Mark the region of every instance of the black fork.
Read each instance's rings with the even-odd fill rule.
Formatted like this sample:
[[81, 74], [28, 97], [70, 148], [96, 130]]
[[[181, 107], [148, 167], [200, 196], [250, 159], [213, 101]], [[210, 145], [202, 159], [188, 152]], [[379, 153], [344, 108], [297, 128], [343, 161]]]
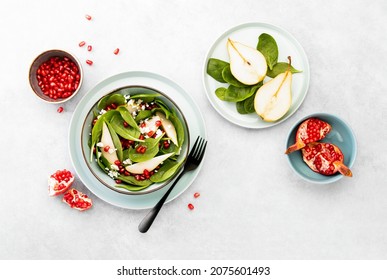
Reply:
[[165, 202], [171, 192], [176, 184], [179, 180], [186, 172], [191, 171], [197, 168], [200, 164], [204, 156], [207, 143], [208, 142], [199, 136], [198, 136], [191, 151], [188, 156], [187, 160], [185, 164], [182, 168], [182, 171], [168, 190], [160, 200], [151, 210], [144, 218], [140, 223], [138, 228], [140, 232], [144, 233], [148, 231], [155, 219]]

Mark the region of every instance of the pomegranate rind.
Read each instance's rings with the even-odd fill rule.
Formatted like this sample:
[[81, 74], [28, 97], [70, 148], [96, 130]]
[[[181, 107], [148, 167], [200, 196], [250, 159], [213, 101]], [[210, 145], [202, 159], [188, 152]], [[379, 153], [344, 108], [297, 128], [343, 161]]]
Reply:
[[84, 211], [89, 209], [91, 208], [93, 204], [91, 199], [85, 194], [73, 188], [70, 188], [64, 195], [62, 201], [68, 205], [72, 208], [80, 211]]
[[48, 179], [48, 190], [49, 196], [57, 196], [62, 194], [69, 190], [69, 189], [72, 185], [75, 179], [73, 175], [70, 180], [68, 182], [64, 181], [58, 181], [54, 178], [50, 176]]

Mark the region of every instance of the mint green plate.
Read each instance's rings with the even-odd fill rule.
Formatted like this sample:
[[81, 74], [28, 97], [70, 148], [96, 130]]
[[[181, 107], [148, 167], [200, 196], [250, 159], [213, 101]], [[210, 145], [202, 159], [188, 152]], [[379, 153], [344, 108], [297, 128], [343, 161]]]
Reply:
[[[294, 114], [304, 100], [308, 90], [310, 77], [309, 64], [306, 54], [301, 45], [291, 34], [282, 28], [268, 23], [253, 22], [239, 25], [232, 28], [224, 32], [213, 44], [210, 48], [205, 58], [203, 68], [203, 83], [208, 98], [211, 104], [218, 113], [230, 122], [243, 127], [258, 129], [271, 127], [284, 121]], [[267, 33], [274, 37], [277, 43], [279, 51], [278, 62], [288, 62], [287, 57], [291, 56], [292, 60], [292, 64], [295, 68], [304, 71], [301, 73], [293, 74], [292, 85], [292, 104], [288, 112], [279, 120], [275, 122], [265, 122], [255, 113], [243, 115], [238, 113], [234, 102], [226, 102], [217, 98], [214, 91], [219, 87], [226, 87], [229, 85], [218, 82], [208, 75], [206, 71], [209, 58], [217, 58], [225, 61], [229, 61], [226, 45], [227, 39], [229, 38], [249, 46], [255, 48], [258, 41], [258, 37], [263, 33]], [[264, 83], [271, 79], [266, 77]]]
[[[93, 175], [85, 161], [82, 151], [82, 126], [90, 110], [101, 97], [118, 88], [129, 86], [144, 86], [156, 89], [166, 94], [179, 106], [185, 117], [190, 133], [190, 142], [193, 143], [199, 135], [206, 138], [206, 130], [203, 117], [197, 104], [187, 92], [171, 80], [155, 73], [136, 71], [132, 71], [115, 75], [99, 83], [86, 94], [79, 103], [75, 110], [70, 124], [69, 137], [69, 144], [70, 156], [77, 175], [89, 190], [101, 199], [113, 205], [124, 208], [133, 209], [145, 209], [153, 207], [167, 190], [172, 181], [166, 186], [159, 190], [153, 192], [140, 195], [131, 195], [120, 193], [109, 188], [103, 184]], [[185, 191], [192, 183], [201, 169], [202, 163], [197, 169], [184, 175], [177, 184], [169, 197], [167, 202], [171, 201]]]

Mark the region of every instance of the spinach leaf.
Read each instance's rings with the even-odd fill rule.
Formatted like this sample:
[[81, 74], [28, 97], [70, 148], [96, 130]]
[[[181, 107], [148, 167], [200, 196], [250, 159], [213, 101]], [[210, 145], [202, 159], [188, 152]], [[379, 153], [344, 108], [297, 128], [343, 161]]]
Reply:
[[148, 179], [139, 181], [137, 180], [132, 176], [130, 176], [118, 175], [118, 179], [133, 186], [136, 186], [147, 187], [153, 183], [153, 182]]
[[121, 94], [117, 93], [113, 93], [104, 97], [98, 102], [97, 107], [100, 110], [105, 109], [107, 106], [112, 104], [113, 103], [118, 106], [126, 104], [126, 102], [125, 97]]
[[231, 72], [230, 65], [225, 66], [222, 71], [222, 76], [225, 81], [231, 85], [235, 86], [236, 87], [246, 87], [249, 85], [246, 85], [237, 80], [232, 74]]
[[154, 101], [155, 98], [159, 96], [161, 96], [161, 94], [151, 92], [149, 93], [145, 93], [135, 94], [129, 97], [132, 99], [140, 99], [147, 103]]
[[255, 94], [245, 100], [244, 101], [244, 110], [248, 113], [254, 113], [255, 111], [254, 100], [255, 102]]
[[225, 101], [225, 96], [227, 89], [223, 87], [219, 87], [221, 88], [217, 88], [215, 91], [216, 96], [221, 100]]
[[177, 116], [175, 112], [174, 112], [170, 115], [169, 120], [171, 121], [175, 128], [177, 136], [178, 143], [179, 147], [182, 147], [185, 138], [185, 134], [183, 125], [180, 120]]
[[123, 106], [121, 106], [117, 108], [117, 109], [121, 115], [125, 122], [126, 122], [132, 127], [139, 131], [141, 131], [140, 130], [136, 122], [132, 116], [132, 114]]
[[167, 105], [162, 101], [160, 100], [156, 100], [155, 102], [159, 107], [160, 108], [156, 108], [151, 111], [154, 112], [161, 109], [162, 111], [165, 115], [168, 120], [170, 115], [171, 114], [169, 109]]
[[138, 123], [140, 121], [150, 117], [151, 115], [152, 117], [152, 111], [150, 110], [142, 110], [141, 112], [140, 110], [135, 118], [135, 121]]
[[262, 33], [259, 37], [258, 43], [257, 46], [257, 50], [261, 52], [264, 56], [266, 60], [269, 70], [272, 70], [274, 65], [277, 63], [278, 59], [278, 47], [276, 42], [274, 38], [270, 35], [266, 33]]
[[232, 85], [230, 85], [227, 89], [225, 93], [224, 100], [227, 101], [232, 102], [236, 102], [241, 101], [251, 96], [254, 93], [251, 93], [251, 89], [250, 87], [246, 87], [240, 88], [242, 87], [236, 87]]
[[163, 164], [157, 171], [157, 173], [154, 173], [150, 178], [151, 181], [156, 183], [158, 182], [162, 182], [168, 179], [172, 176], [178, 171], [180, 166], [182, 165], [183, 161], [177, 162], [172, 161], [168, 159], [163, 163]]
[[[266, 75], [272, 78], [274, 78], [279, 74], [283, 73], [288, 70], [289, 66], [289, 64], [285, 62], [279, 62], [274, 66], [272, 70], [268, 70]], [[295, 74], [296, 73], [301, 73], [302, 71], [296, 69], [292, 66], [290, 66], [290, 69], [291, 73]]]
[[210, 58], [207, 65], [207, 74], [219, 82], [224, 83], [226, 83], [227, 82], [223, 79], [222, 72], [225, 67], [229, 65], [229, 63], [218, 59], [212, 58]]
[[114, 129], [117, 134], [126, 139], [136, 141], [142, 142], [144, 141], [139, 139], [140, 133], [139, 131], [132, 127], [125, 127], [123, 124], [124, 120], [120, 114], [114, 116], [113, 117], [110, 122], [111, 127]]
[[130, 160], [134, 162], [141, 162], [149, 160], [153, 158], [158, 154], [159, 150], [158, 144], [160, 140], [163, 137], [159, 137], [156, 139], [151, 138], [145, 139], [145, 141], [144, 142], [139, 144], [139, 145], [147, 147], [145, 153], [138, 153], [135, 148], [129, 148], [129, 152], [128, 155]]
[[122, 145], [120, 140], [117, 134], [108, 121], [106, 124], [109, 130], [111, 137], [113, 141], [114, 147], [115, 147], [118, 159], [122, 162], [123, 154]]
[[238, 113], [241, 114], [248, 114], [244, 107], [244, 104], [245, 100], [240, 101], [236, 102], [236, 108]]

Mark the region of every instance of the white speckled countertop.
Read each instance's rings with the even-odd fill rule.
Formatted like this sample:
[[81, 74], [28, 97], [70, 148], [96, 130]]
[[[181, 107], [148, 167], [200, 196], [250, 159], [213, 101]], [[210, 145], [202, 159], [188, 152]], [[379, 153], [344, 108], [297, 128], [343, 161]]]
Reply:
[[[371, 1], [261, 1], [253, 0], [231, 1], [180, 0], [84, 1], [17, 1], [4, 2], [0, 12], [1, 49], [0, 78], [1, 109], [0, 212], [0, 259], [383, 259], [387, 258], [387, 190], [386, 179], [387, 154], [384, 146], [387, 135], [387, 88], [386, 84], [387, 2], [382, 0]], [[93, 209], [83, 213], [72, 210], [58, 199], [47, 196], [47, 176], [59, 168], [72, 168], [68, 150], [68, 127], [73, 112], [81, 97], [98, 82], [112, 75], [129, 70], [143, 70], [159, 73], [172, 79], [192, 95], [205, 117], [209, 141], [208, 154], [198, 178], [184, 194], [164, 207], [150, 231], [145, 235], [138, 232], [137, 226], [147, 212], [117, 208], [97, 198], [78, 182], [76, 186], [94, 199]], [[284, 27], [297, 38], [307, 53], [311, 70], [311, 77], [308, 95], [299, 110], [286, 122], [266, 130], [250, 130], [230, 124], [212, 108], [206, 97], [201, 78], [205, 54], [212, 43], [224, 31], [242, 22], [267, 22]], [[352, 125], [358, 141], [358, 157], [352, 170], [355, 177], [329, 185], [314, 185], [303, 181], [290, 169], [283, 153], [285, 138], [290, 128], [297, 119], [314, 112], [324, 112], [336, 114]], [[64, 105], [65, 110], [61, 115], [56, 112], [58, 106], [46, 104], [34, 97], [28, 83], [28, 68], [35, 56], [49, 48], [60, 48], [72, 52], [82, 61], [93, 59], [94, 66], [83, 64], [85, 80], [79, 96]], [[91, 54], [77, 45], [82, 39], [94, 46]], [[196, 204], [194, 212], [186, 209], [189, 202]], [[122, 50], [118, 57], [111, 53], [117, 46]], [[200, 198], [193, 200], [193, 192], [201, 192]], [[85, 13], [93, 16], [92, 22], [84, 19]]]

